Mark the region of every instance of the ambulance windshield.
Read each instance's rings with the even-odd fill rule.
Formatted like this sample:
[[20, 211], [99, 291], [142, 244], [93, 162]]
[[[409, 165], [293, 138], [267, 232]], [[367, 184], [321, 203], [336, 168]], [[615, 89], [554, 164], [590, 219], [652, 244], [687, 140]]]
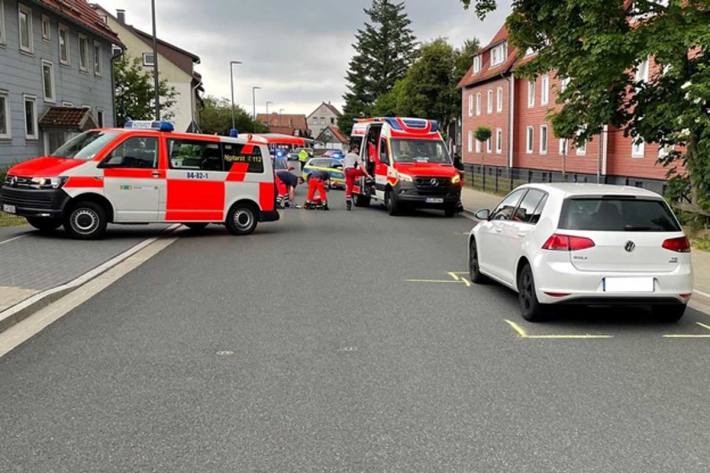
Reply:
[[391, 143], [394, 160], [400, 163], [426, 163], [451, 164], [451, 160], [443, 142], [438, 140], [392, 139]]
[[56, 157], [83, 160], [87, 161], [92, 159], [108, 144], [116, 138], [120, 132], [116, 131], [87, 131], [71, 139], [51, 154], [52, 157]]

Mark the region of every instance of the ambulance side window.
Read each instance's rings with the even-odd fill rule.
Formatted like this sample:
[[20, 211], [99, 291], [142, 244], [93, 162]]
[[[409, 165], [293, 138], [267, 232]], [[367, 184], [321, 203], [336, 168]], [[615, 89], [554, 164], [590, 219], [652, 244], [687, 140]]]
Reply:
[[144, 168], [153, 169], [157, 168], [158, 146], [158, 140], [154, 137], [131, 137], [120, 144], [105, 158], [100, 167], [105, 168]]
[[386, 138], [385, 140], [384, 138], [380, 140], [380, 163], [385, 164], [389, 165], [390, 164], [390, 160], [388, 148]]
[[230, 171], [235, 164], [244, 163], [248, 164], [246, 172], [251, 173], [264, 173], [264, 166], [263, 157], [259, 146], [247, 144], [245, 145], [233, 143], [222, 143], [223, 151], [225, 170]]
[[211, 142], [192, 140], [172, 139], [168, 141], [168, 150], [170, 169], [192, 170], [213, 171], [223, 171], [220, 144]]

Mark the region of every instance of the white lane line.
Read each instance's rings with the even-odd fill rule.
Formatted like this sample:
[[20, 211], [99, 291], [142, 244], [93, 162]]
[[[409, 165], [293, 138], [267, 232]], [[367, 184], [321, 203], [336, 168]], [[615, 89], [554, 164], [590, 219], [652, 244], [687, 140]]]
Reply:
[[2, 241], [0, 241], [0, 245], [3, 245], [29, 236], [29, 234], [23, 234], [18, 236]]
[[710, 294], [704, 292], [699, 290], [694, 290], [693, 292], [704, 297], [710, 298]]

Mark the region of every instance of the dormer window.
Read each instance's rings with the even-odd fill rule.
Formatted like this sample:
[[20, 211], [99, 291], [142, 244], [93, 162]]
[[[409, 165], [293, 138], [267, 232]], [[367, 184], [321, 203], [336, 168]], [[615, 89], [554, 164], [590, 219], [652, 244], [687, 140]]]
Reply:
[[507, 56], [507, 42], [504, 42], [499, 45], [491, 49], [491, 66], [495, 66], [500, 64], [504, 62]]
[[482, 59], [480, 55], [478, 55], [473, 58], [473, 72], [474, 74], [479, 73], [481, 69]]

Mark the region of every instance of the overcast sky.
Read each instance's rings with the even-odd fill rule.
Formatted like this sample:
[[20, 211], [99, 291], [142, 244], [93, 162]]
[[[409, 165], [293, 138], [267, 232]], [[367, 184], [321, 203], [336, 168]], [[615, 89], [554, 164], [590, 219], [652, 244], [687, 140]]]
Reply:
[[[371, 0], [228, 0], [156, 0], [158, 37], [200, 56], [201, 64], [196, 68], [203, 76], [207, 95], [230, 96], [229, 73], [229, 60], [241, 60], [244, 64], [236, 67], [237, 101], [251, 112], [251, 86], [260, 86], [264, 89], [257, 91], [257, 111], [263, 112], [267, 100], [273, 102], [270, 111], [285, 109], [285, 113], [310, 113], [321, 101], [330, 101], [341, 108], [346, 87], [344, 76], [353, 51], [351, 46], [356, 30], [362, 27], [366, 17], [362, 9], [370, 5]], [[499, 0], [499, 9], [482, 23], [469, 11], [464, 10], [459, 0], [406, 0], [406, 8], [413, 23], [412, 27], [420, 42], [446, 36], [457, 47], [468, 38], [477, 37], [484, 44], [490, 40], [502, 23], [510, 8], [510, 0]], [[118, 8], [126, 9], [127, 22], [150, 33], [150, 0], [96, 0], [112, 13]]]

